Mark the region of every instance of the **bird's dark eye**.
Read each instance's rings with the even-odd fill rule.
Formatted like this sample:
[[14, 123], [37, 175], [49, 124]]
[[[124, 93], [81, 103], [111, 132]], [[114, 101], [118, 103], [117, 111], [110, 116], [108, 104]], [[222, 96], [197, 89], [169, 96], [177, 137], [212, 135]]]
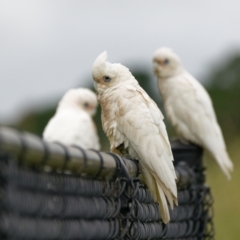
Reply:
[[87, 103], [86, 101], [84, 104], [84, 108], [85, 106], [87, 108], [89, 105], [88, 101]]
[[111, 80], [112, 79], [108, 76], [104, 76], [103, 78], [104, 82], [110, 82]]
[[162, 62], [166, 65], [169, 64], [169, 60], [167, 59], [166, 59]]

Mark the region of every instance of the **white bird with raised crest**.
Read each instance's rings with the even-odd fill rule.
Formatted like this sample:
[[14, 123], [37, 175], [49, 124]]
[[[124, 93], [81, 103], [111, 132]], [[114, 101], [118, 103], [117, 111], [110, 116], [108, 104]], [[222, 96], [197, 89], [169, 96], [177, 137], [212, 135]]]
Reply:
[[154, 72], [158, 79], [158, 84], [167, 116], [178, 134], [183, 140], [186, 140], [201, 146], [209, 151], [217, 162], [229, 180], [231, 178], [230, 173], [233, 169], [233, 164], [228, 155], [222, 133], [217, 121], [212, 102], [207, 92], [197, 80], [184, 69], [178, 56], [169, 48], [160, 48], [155, 53], [153, 57]]
[[117, 63], [112, 64], [106, 61], [108, 53], [104, 52], [98, 56], [93, 65], [92, 74], [98, 96], [98, 100], [102, 110], [102, 116], [101, 114], [103, 128], [110, 142], [112, 152], [122, 155], [127, 154], [134, 158], [139, 160], [144, 181], [155, 199], [159, 203], [162, 220], [166, 223], [170, 220], [167, 198], [172, 209], [177, 202], [177, 198], [176, 175], [173, 164], [173, 157], [165, 125], [163, 121], [163, 116], [156, 104], [139, 85], [137, 81], [127, 67]]
[[98, 105], [97, 98], [95, 93], [89, 89], [85, 88], [78, 88], [76, 89], [71, 89], [67, 91], [59, 103], [55, 114], [50, 120], [44, 130], [43, 134], [43, 138], [48, 141], [53, 142], [59, 142], [69, 146], [72, 145], [76, 145], [86, 149], [92, 149], [99, 150], [100, 148], [99, 140], [96, 127], [93, 121], [92, 116], [94, 116]]

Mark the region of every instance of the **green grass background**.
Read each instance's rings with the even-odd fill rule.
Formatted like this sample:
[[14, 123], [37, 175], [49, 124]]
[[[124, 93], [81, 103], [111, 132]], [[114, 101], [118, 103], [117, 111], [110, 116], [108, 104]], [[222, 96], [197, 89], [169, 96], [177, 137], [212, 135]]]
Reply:
[[205, 165], [207, 166], [207, 183], [211, 188], [214, 199], [214, 220], [216, 235], [215, 240], [236, 240], [240, 239], [240, 207], [239, 203], [240, 197], [240, 176], [239, 172], [240, 164], [239, 160], [240, 154], [240, 137], [236, 137], [228, 146], [228, 151], [230, 156], [234, 163], [234, 171], [232, 174], [232, 180], [228, 181], [212, 157], [205, 153], [204, 158]]

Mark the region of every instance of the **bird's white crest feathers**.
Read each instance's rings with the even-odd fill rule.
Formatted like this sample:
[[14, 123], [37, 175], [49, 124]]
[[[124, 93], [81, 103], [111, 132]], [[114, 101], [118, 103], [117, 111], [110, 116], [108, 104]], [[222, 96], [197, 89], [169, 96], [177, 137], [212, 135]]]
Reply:
[[99, 55], [94, 62], [93, 67], [95, 69], [103, 70], [101, 69], [105, 68], [107, 57], [107, 52], [105, 51]]

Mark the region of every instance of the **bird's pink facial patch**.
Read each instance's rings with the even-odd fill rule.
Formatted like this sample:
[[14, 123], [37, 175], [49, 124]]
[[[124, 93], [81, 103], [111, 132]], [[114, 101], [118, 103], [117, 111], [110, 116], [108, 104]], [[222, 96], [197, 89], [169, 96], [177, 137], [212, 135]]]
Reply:
[[165, 65], [163, 60], [155, 59], [154, 61], [160, 65], [163, 66]]
[[107, 85], [107, 83], [102, 79], [104, 78], [99, 78], [95, 80], [96, 82], [100, 84]]
[[92, 104], [89, 104], [87, 108], [89, 110], [91, 110], [95, 108], [96, 107]]

